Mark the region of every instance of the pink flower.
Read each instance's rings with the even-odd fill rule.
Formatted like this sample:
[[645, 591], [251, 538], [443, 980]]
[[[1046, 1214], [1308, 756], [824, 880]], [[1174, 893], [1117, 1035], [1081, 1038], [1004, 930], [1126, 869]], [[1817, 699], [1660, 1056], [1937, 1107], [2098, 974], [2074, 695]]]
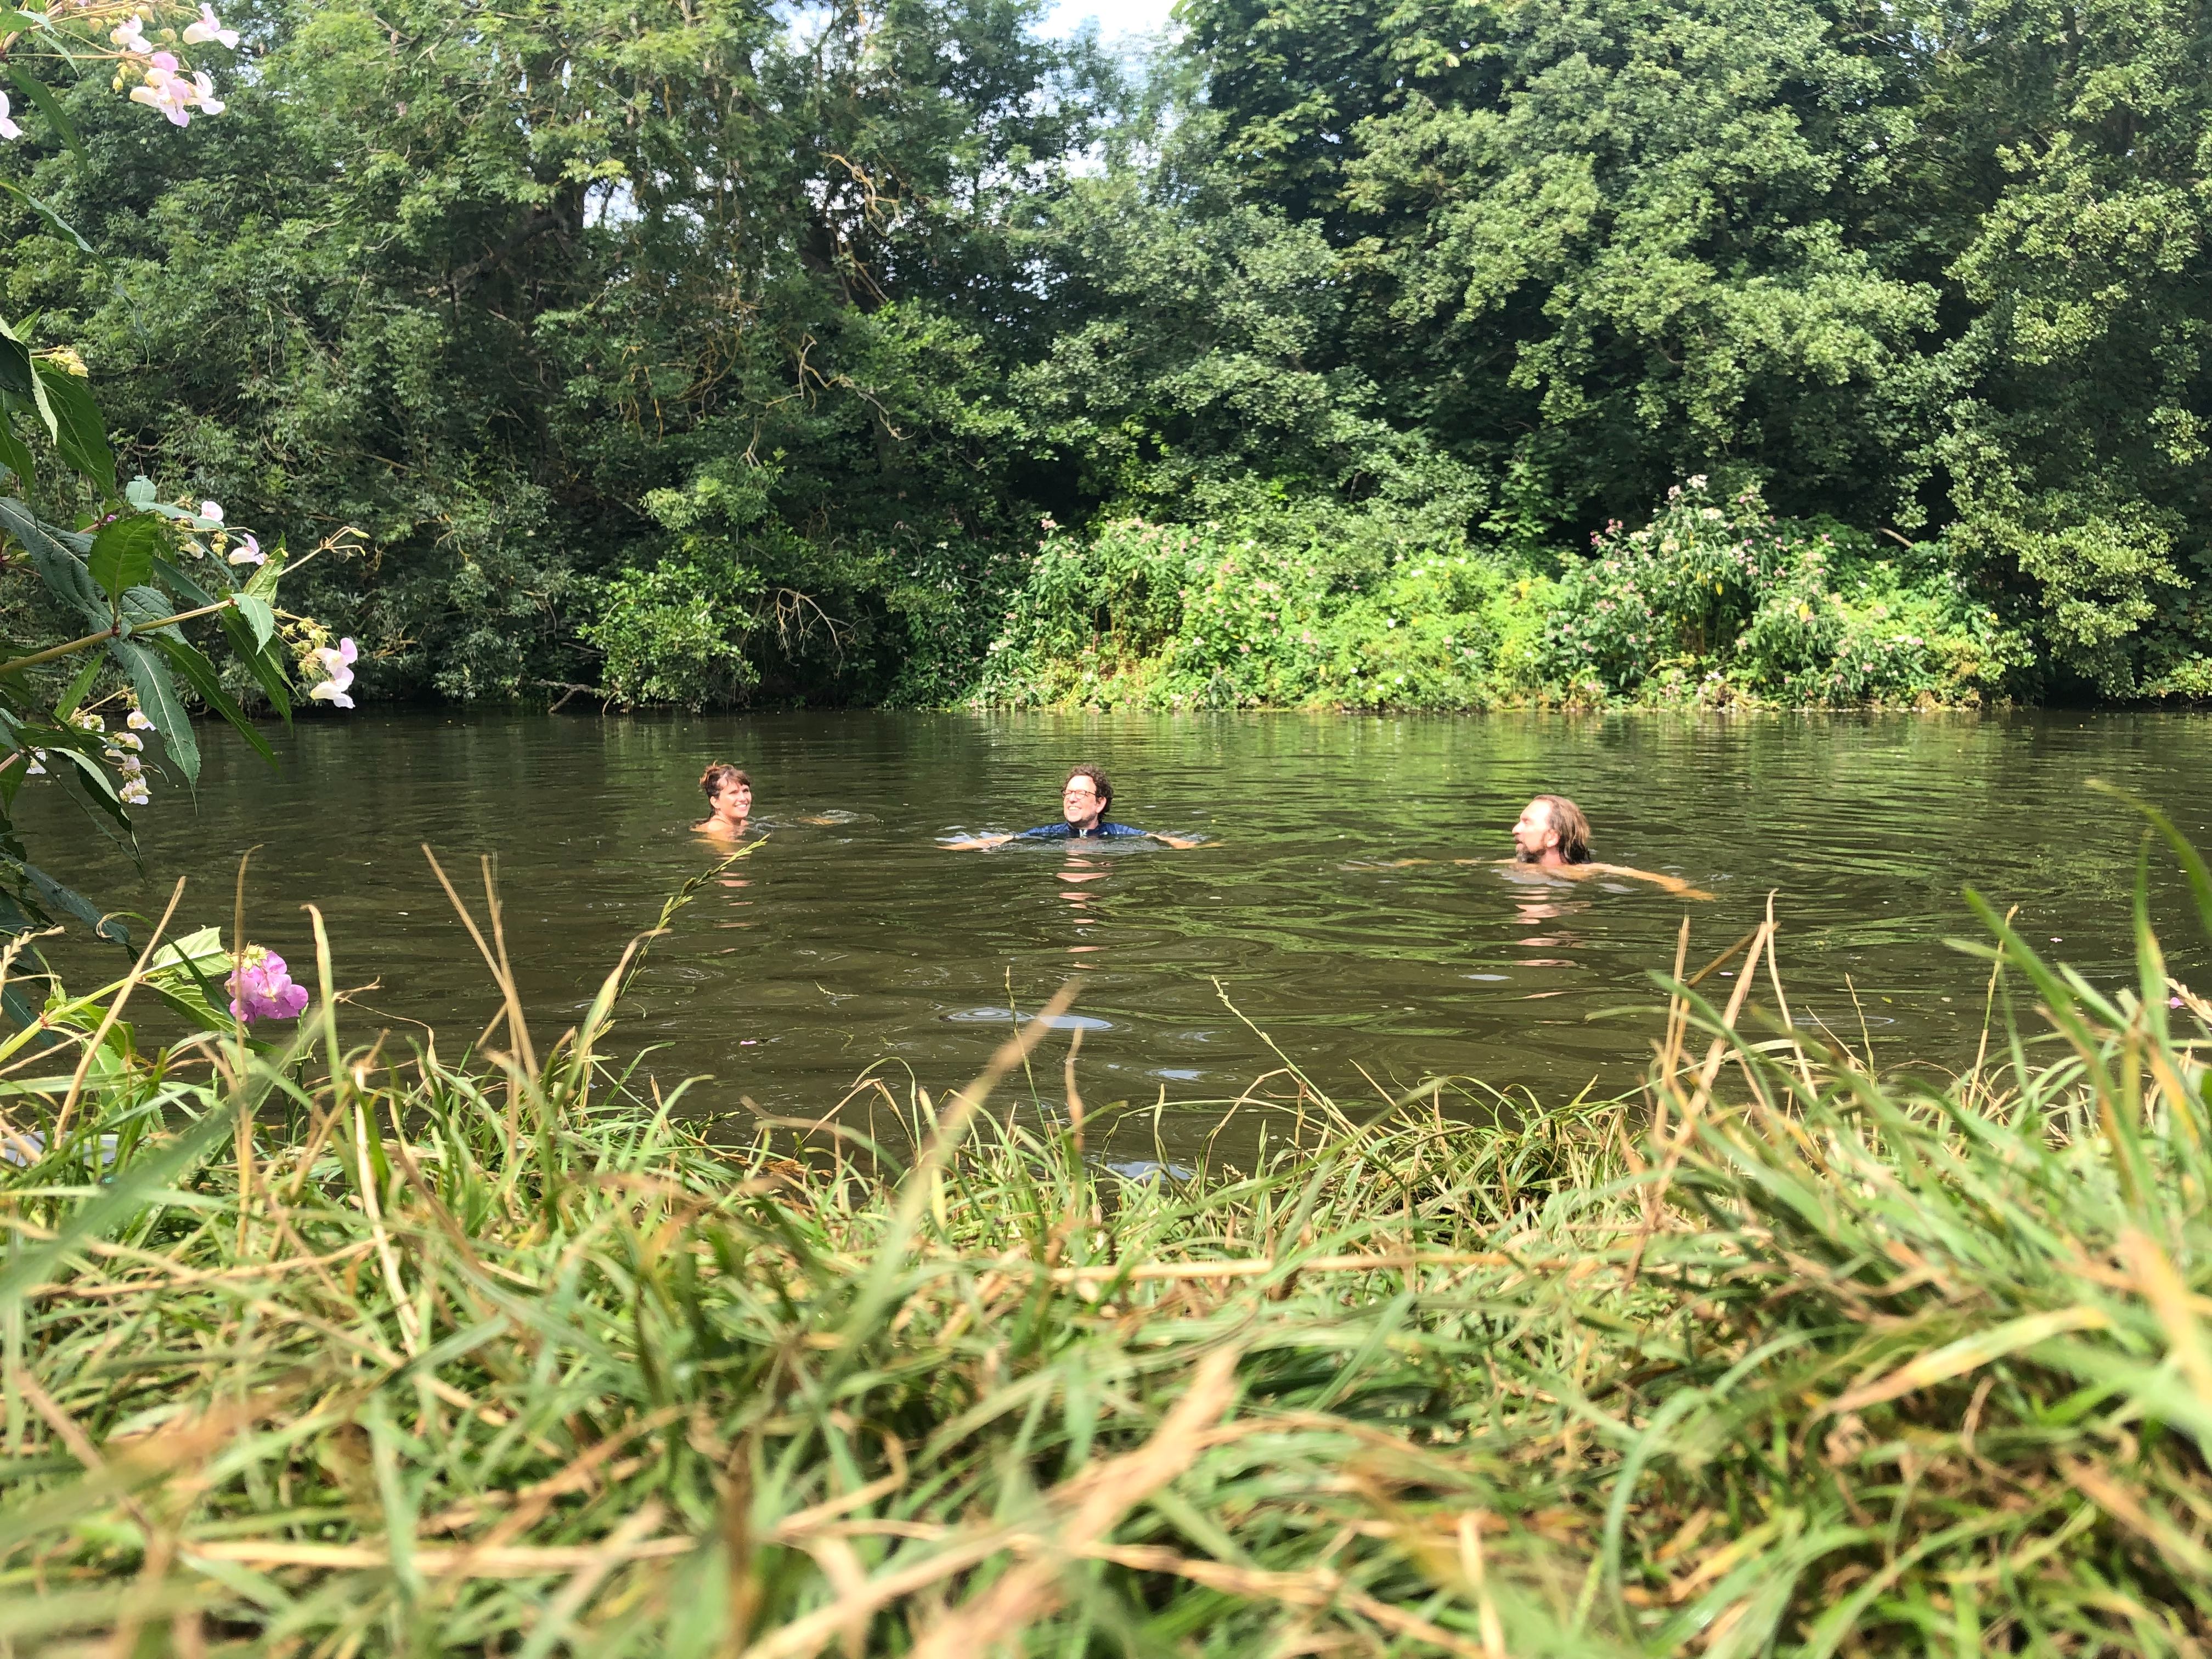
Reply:
[[215, 40], [227, 48], [236, 48], [240, 40], [236, 31], [224, 27], [218, 19], [211, 5], [204, 1], [199, 9], [199, 19], [186, 27], [183, 33], [183, 40], [186, 45], [198, 45]]
[[355, 705], [348, 693], [354, 677], [351, 665], [358, 659], [356, 641], [348, 637], [341, 639], [338, 647], [320, 647], [313, 653], [330, 678], [310, 690], [310, 699], [327, 701], [339, 708], [351, 709]]
[[249, 532], [242, 537], [239, 544], [228, 554], [228, 562], [234, 565], [250, 565], [259, 566], [265, 563], [267, 556], [260, 548], [257, 538]]
[[129, 98], [161, 112], [174, 125], [184, 126], [190, 123], [190, 107], [196, 95], [193, 83], [178, 74], [179, 61], [168, 52], [154, 52], [144, 73], [144, 85], [131, 88]]
[[0, 93], [0, 138], [12, 140], [21, 137], [21, 128], [9, 117], [9, 101], [4, 93]]
[[153, 46], [143, 32], [143, 21], [135, 15], [125, 19], [110, 34], [111, 42], [128, 54], [142, 57], [151, 55]]
[[299, 1017], [308, 1001], [308, 992], [290, 980], [284, 959], [265, 948], [248, 945], [225, 988], [232, 992], [231, 1012], [244, 1024], [267, 1018], [291, 1019]]

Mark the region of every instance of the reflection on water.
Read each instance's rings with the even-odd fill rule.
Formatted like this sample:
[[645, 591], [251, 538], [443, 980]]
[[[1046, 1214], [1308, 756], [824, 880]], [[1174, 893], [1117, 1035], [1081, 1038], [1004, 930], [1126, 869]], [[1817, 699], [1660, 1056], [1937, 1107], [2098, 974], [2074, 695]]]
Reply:
[[[1970, 1054], [1982, 972], [1940, 942], [1976, 930], [1959, 893], [1970, 882], [2096, 979], [2128, 972], [2124, 916], [2137, 830], [2124, 811], [2081, 788], [2095, 775], [2161, 801], [2190, 834], [2212, 842], [2212, 722], [2185, 715], [1792, 718], [967, 717], [853, 713], [690, 720], [369, 715], [312, 721], [283, 742], [280, 775], [216, 742], [195, 815], [181, 792], [159, 796], [145, 843], [153, 876], [192, 875], [185, 919], [228, 921], [236, 856], [253, 844], [253, 932], [295, 961], [311, 961], [302, 903], [329, 916], [341, 980], [399, 1035], [429, 1023], [454, 1047], [479, 1031], [492, 1004], [479, 964], [422, 862], [426, 841], [453, 866], [497, 854], [511, 944], [534, 1018], [555, 1032], [575, 1018], [632, 933], [650, 924], [665, 893], [723, 850], [690, 834], [703, 763], [728, 757], [752, 773], [765, 844], [714, 884], [659, 945], [623, 1012], [663, 1082], [700, 1073], [699, 1108], [819, 1112], [864, 1064], [888, 1059], [939, 1090], [967, 1079], [1012, 1027], [1076, 975], [1085, 1091], [1093, 1103], [1220, 1097], [1285, 1055], [1345, 1097], [1454, 1072], [1553, 1097], [1632, 1082], [1656, 1027], [1648, 974], [1668, 966], [1686, 909], [1699, 962], [1748, 929], [1776, 889], [1794, 1005], [1890, 1058]], [[1563, 886], [1479, 861], [1510, 853], [1507, 828], [1530, 793], [1571, 794], [1592, 817], [1601, 859], [1683, 877], [1718, 896], [1699, 904], [1611, 879]], [[1066, 765], [1085, 759], [1110, 770], [1117, 820], [1209, 840], [1189, 852], [1148, 842], [1016, 844], [986, 852], [946, 851], [938, 836], [1053, 821]], [[158, 912], [156, 889], [58, 802], [40, 830], [58, 873]], [[2176, 971], [2187, 977], [2200, 952], [2175, 928]]]

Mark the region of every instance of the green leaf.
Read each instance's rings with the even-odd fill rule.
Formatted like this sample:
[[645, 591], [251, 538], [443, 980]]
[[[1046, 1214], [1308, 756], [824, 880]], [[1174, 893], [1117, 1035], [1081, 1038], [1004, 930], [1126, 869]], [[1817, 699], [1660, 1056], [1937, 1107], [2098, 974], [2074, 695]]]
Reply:
[[48, 204], [11, 182], [0, 179], [0, 187], [13, 194], [82, 252], [90, 256], [97, 265], [105, 270], [106, 263], [93, 246]]
[[50, 592], [64, 605], [76, 610], [94, 630], [110, 626], [112, 617], [109, 601], [85, 567], [82, 551], [89, 546], [91, 538], [44, 524], [22, 501], [0, 495], [0, 530], [12, 535], [26, 550]]
[[143, 712], [160, 732], [168, 757], [190, 783], [196, 782], [200, 763], [198, 749], [188, 714], [167, 666], [153, 648], [135, 640], [111, 640], [108, 648], [130, 675]]
[[0, 389], [24, 401], [33, 400], [35, 394], [35, 377], [28, 347], [11, 335], [0, 331]]
[[33, 359], [36, 378], [53, 416], [56, 447], [64, 459], [109, 496], [116, 492], [114, 460], [100, 411], [86, 380], [44, 359]]
[[113, 521], [100, 531], [94, 540], [86, 562], [90, 575], [118, 604], [125, 590], [143, 585], [151, 575], [154, 558], [163, 544], [161, 520], [151, 515], [136, 514]]
[[158, 553], [154, 561], [154, 573], [179, 602], [176, 609], [191, 609], [213, 606], [218, 599], [171, 559]]
[[265, 600], [257, 595], [241, 593], [234, 602], [238, 614], [249, 627], [258, 647], [266, 647], [276, 634], [276, 619], [273, 609]]
[[166, 519], [190, 523], [197, 522], [197, 514], [158, 499], [155, 486], [142, 474], [133, 477], [125, 488], [124, 495], [131, 505], [143, 512], [157, 514]]
[[15, 434], [10, 422], [3, 416], [0, 416], [0, 466], [5, 466], [15, 477], [23, 494], [27, 497], [35, 487], [34, 464], [28, 448]]
[[30, 101], [36, 106], [82, 164], [86, 159], [80, 134], [48, 88], [19, 64], [10, 62], [8, 65], [9, 75]]
[[76, 919], [100, 939], [128, 947], [130, 941], [128, 931], [120, 921], [105, 915], [85, 896], [28, 862], [0, 856], [0, 870], [15, 877], [29, 890], [28, 896], [50, 916], [66, 915]]
[[48, 760], [67, 759], [76, 769], [71, 775], [86, 793], [125, 830], [131, 829], [129, 818], [115, 787], [114, 781], [97, 754], [88, 754], [64, 742], [54, 741], [40, 744], [46, 749]]
[[58, 720], [66, 721], [78, 708], [95, 680], [102, 663], [100, 656], [96, 653], [89, 654], [61, 701], [55, 705], [54, 714]]
[[250, 625], [239, 616], [235, 608], [228, 608], [216, 614], [235, 657], [252, 673], [280, 718], [289, 723], [292, 705], [291, 685], [283, 661], [274, 648], [256, 644]]
[[206, 705], [229, 723], [274, 770], [279, 765], [273, 750], [233, 698], [223, 689], [213, 664], [199, 651], [184, 641], [164, 633], [148, 636], [179, 672]]
[[263, 564], [256, 568], [245, 584], [243, 592], [272, 602], [277, 589], [278, 580], [286, 562], [284, 550], [280, 547], [270, 553]]
[[17, 1030], [22, 1030], [36, 1023], [38, 1012], [13, 982], [0, 990], [0, 1014], [14, 1024]]
[[[126, 589], [121, 599], [120, 610], [125, 624], [125, 637], [143, 633], [175, 613], [177, 607], [166, 592], [153, 586], [137, 585]], [[169, 623], [162, 631], [176, 635], [176, 624]]]
[[[216, 615], [236, 659], [252, 673], [280, 718], [289, 723], [292, 702], [287, 665], [273, 639], [274, 613], [258, 595], [234, 594], [234, 604]], [[166, 559], [156, 559], [155, 572], [187, 608], [215, 605], [216, 599], [192, 577]], [[269, 639], [259, 637], [250, 615], [256, 605], [267, 613], [271, 635]]]
[[0, 390], [35, 407], [51, 437], [58, 441], [59, 423], [42, 378], [37, 371], [38, 364], [27, 345], [4, 321], [0, 319]]

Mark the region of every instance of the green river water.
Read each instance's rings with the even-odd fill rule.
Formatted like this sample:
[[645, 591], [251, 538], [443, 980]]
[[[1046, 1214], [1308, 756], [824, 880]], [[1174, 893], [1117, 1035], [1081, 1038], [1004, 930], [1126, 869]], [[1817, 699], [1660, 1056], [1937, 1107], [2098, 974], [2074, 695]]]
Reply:
[[[191, 878], [180, 918], [228, 925], [237, 856], [254, 844], [248, 931], [312, 974], [305, 903], [328, 917], [356, 1036], [435, 1028], [448, 1054], [472, 1040], [495, 1004], [488, 977], [423, 861], [424, 842], [475, 885], [477, 855], [496, 854], [512, 949], [540, 1044], [573, 1022], [625, 943], [716, 850], [690, 833], [702, 766], [726, 757], [752, 772], [763, 846], [697, 901], [656, 948], [623, 1009], [621, 1031], [665, 1085], [702, 1073], [688, 1101], [699, 1112], [825, 1113], [872, 1063], [941, 1091], [967, 1079], [1024, 1011], [1077, 978], [1082, 1085], [1092, 1105], [1165, 1099], [1164, 1144], [1191, 1147], [1244, 1084], [1279, 1063], [1252, 1026], [1340, 1099], [1368, 1101], [1445, 1073], [1550, 1101], [1633, 1085], [1658, 1024], [1650, 973], [1668, 967], [1686, 910], [1700, 962], [1753, 927], [1776, 890], [1783, 964], [1798, 1016], [1872, 1042], [1878, 1061], [1971, 1055], [1987, 969], [1942, 943], [1978, 931], [1960, 894], [1971, 884], [2094, 981], [2129, 973], [2126, 912], [2140, 821], [2083, 785], [2096, 775], [2147, 795], [2212, 848], [2212, 720], [2184, 715], [1677, 717], [969, 716], [852, 713], [661, 719], [367, 714], [309, 720], [280, 739], [276, 774], [214, 734], [197, 802], [170, 788], [143, 815], [144, 874], [64, 800], [32, 804], [33, 840], [57, 873], [112, 903], [157, 913], [176, 875]], [[1717, 896], [1692, 903], [1629, 884], [1534, 886], [1453, 858], [1503, 856], [1521, 803], [1542, 789], [1572, 795], [1593, 819], [1600, 859], [1682, 875]], [[1066, 765], [1085, 759], [1113, 774], [1118, 820], [1208, 839], [1191, 852], [1140, 843], [945, 851], [939, 836], [1053, 821]], [[2202, 956], [2197, 932], [2166, 905], [2174, 969], [2186, 978]], [[108, 963], [73, 947], [60, 958], [75, 975]], [[1058, 1092], [1059, 1036], [1038, 1084]]]

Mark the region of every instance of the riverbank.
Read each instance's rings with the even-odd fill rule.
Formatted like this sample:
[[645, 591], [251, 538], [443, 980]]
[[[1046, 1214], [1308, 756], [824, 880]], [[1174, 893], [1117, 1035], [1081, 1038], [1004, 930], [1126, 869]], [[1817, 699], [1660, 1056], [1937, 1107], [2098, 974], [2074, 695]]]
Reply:
[[11, 1242], [0, 1279], [6, 1370], [2, 1632], [23, 1650], [319, 1653], [982, 1653], [1019, 1630], [1026, 1650], [1723, 1654], [2014, 1650], [2195, 1652], [2208, 1633], [2201, 1437], [2211, 1430], [2212, 1127], [2201, 1059], [2212, 1008], [2171, 983], [2146, 933], [2141, 995], [2092, 994], [2001, 930], [1984, 1063], [1948, 1083], [1805, 1040], [1757, 941], [1725, 1006], [1676, 996], [1646, 1097], [1484, 1123], [1425, 1090], [1385, 1109], [1339, 1105], [1291, 1073], [1223, 1109], [1265, 1120], [1255, 1157], [1130, 1178], [1098, 1167], [1078, 1054], [1032, 1021], [974, 1084], [945, 1095], [876, 1083], [839, 1118], [722, 1144], [607, 1057], [619, 969], [574, 1032], [534, 1049], [512, 999], [484, 1055], [469, 1064], [350, 1038], [329, 975], [290, 1047], [255, 1054], [214, 1035], [159, 1056], [131, 1054], [100, 1001], [70, 1016], [78, 1036], [8, 1085], [20, 1162], [0, 1170]]

